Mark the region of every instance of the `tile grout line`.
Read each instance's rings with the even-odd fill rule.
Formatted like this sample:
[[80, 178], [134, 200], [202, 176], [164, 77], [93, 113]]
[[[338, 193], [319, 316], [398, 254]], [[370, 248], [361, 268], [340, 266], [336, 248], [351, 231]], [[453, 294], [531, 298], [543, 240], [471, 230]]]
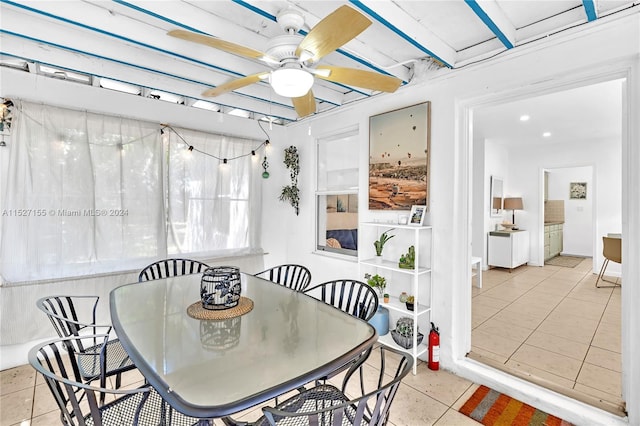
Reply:
[[598, 324], [590, 341], [588, 345], [588, 349], [580, 366], [578, 373], [574, 382], [573, 388], [575, 391], [575, 387], [578, 383], [577, 380], [586, 362], [586, 359], [590, 351], [593, 346], [593, 342], [596, 334], [599, 328], [602, 323], [602, 319], [607, 308], [611, 300], [613, 293], [613, 288], [611, 288], [608, 299], [607, 298], [607, 303], [600, 316], [600, 319], [598, 320]]
[[[529, 339], [534, 332], [539, 331], [540, 327], [557, 308], [560, 304], [568, 299], [570, 300], [583, 301], [570, 296], [580, 284], [588, 278], [591, 270], [577, 271], [582, 273], [582, 277], [576, 280], [575, 283], [568, 292], [564, 294], [558, 302], [545, 318], [540, 321], [536, 327], [512, 353], [503, 364], [506, 364], [512, 357]], [[560, 268], [544, 278], [528, 290], [490, 316], [485, 319], [475, 327], [472, 328], [472, 331], [477, 329], [490, 320], [493, 319], [507, 308], [540, 285], [546, 280], [551, 278], [559, 272], [567, 269], [559, 267]], [[593, 346], [592, 345], [596, 333], [603, 321], [604, 314], [612, 300], [613, 294], [613, 288], [602, 311], [599, 320], [590, 342], [587, 346], [587, 351], [582, 361], [578, 359], [575, 360], [580, 362], [580, 367], [573, 382], [573, 387], [574, 391], [577, 379], [586, 361], [586, 357]], [[491, 297], [490, 295], [486, 295], [486, 291], [496, 288], [505, 284], [510, 278], [508, 278], [490, 288], [475, 295], [474, 298], [481, 295], [485, 295], [485, 297]], [[546, 373], [554, 375], [551, 371]], [[555, 351], [548, 351], [553, 353]], [[564, 354], [558, 354], [565, 356]]]
[[[512, 353], [507, 359], [505, 363], [509, 361], [512, 357], [526, 342], [530, 338], [532, 334], [536, 332], [539, 328], [561, 303], [567, 298], [566, 294], [542, 320], [536, 327]], [[521, 296], [521, 297], [528, 293], [538, 286], [543, 282], [551, 277], [557, 273], [561, 271], [561, 269], [558, 270], [539, 282], [533, 287], [528, 291]], [[579, 281], [570, 289], [572, 290], [576, 287]], [[548, 372], [552, 374], [554, 373]]]

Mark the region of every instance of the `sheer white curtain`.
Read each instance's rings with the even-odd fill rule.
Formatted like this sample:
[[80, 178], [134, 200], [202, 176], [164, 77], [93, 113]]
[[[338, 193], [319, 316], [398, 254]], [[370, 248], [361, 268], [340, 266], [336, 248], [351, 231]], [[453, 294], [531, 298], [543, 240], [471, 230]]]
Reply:
[[9, 163], [4, 191], [0, 256], [1, 273], [4, 280], [12, 282], [86, 275], [136, 267], [166, 251], [165, 224], [163, 210], [162, 147], [158, 125], [154, 124], [25, 102], [16, 102], [12, 142], [10, 146]]
[[163, 143], [159, 124], [16, 101], [8, 166], [3, 188], [0, 242], [0, 276], [7, 283], [80, 276], [139, 268], [171, 254], [195, 255], [240, 254], [260, 251], [259, 215], [261, 199], [257, 174], [259, 169], [246, 154], [257, 146], [256, 142], [184, 131], [183, 137], [196, 148], [223, 158], [243, 157], [228, 161], [226, 170], [220, 170], [217, 160], [197, 152], [185, 157], [186, 145], [169, 132]]
[[[177, 134], [172, 130], [165, 131], [169, 138], [168, 173], [168, 249], [170, 254], [199, 253], [211, 253], [222, 257], [260, 252], [261, 171], [257, 156], [250, 153], [258, 147], [256, 141], [190, 131], [176, 128]], [[193, 146], [195, 151], [189, 151], [188, 146]], [[227, 164], [222, 163], [227, 158]]]

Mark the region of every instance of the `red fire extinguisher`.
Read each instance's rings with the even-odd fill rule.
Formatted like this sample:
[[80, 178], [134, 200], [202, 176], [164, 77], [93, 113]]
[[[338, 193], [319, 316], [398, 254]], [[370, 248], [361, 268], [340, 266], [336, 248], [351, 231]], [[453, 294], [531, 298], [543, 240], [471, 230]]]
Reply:
[[429, 335], [428, 358], [428, 368], [435, 371], [439, 370], [440, 344], [439, 330], [431, 321], [431, 329]]

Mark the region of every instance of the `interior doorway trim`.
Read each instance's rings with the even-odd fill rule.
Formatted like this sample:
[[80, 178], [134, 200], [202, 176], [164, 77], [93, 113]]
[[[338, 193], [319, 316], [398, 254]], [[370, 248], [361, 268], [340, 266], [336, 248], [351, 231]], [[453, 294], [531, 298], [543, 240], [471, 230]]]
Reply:
[[[472, 122], [473, 110], [523, 98], [619, 79], [625, 80], [623, 85], [622, 179], [622, 231], [625, 236], [640, 234], [640, 220], [630, 217], [630, 206], [640, 206], [640, 196], [632, 193], [633, 183], [640, 181], [640, 173], [623, 162], [640, 161], [640, 149], [629, 142], [640, 135], [639, 124], [631, 122], [630, 117], [637, 117], [640, 107], [634, 96], [640, 88], [639, 63], [637, 57], [634, 62], [628, 61], [615, 65], [609, 64], [598, 70], [590, 70], [589, 74], [560, 77], [544, 83], [530, 84], [523, 88], [479, 97], [460, 100], [456, 105], [457, 138], [455, 142], [458, 146], [459, 156], [455, 158], [461, 168], [467, 166], [465, 170], [460, 170], [462, 187], [459, 195], [466, 198], [468, 228], [463, 242], [466, 249], [466, 258], [455, 256], [454, 262], [461, 262], [457, 265], [466, 271], [466, 280], [453, 282], [457, 289], [453, 292], [463, 298], [459, 303], [454, 303], [452, 316], [463, 321], [454, 321], [455, 327], [452, 334], [453, 370], [465, 377], [511, 395], [544, 410], [557, 413], [566, 420], [581, 424], [596, 424], [616, 426], [629, 425], [629, 419], [617, 416], [592, 406], [521, 379], [466, 357], [470, 350], [471, 336], [471, 285], [471, 270], [467, 266], [471, 257], [472, 232], [471, 227], [472, 207], [472, 174], [473, 144]], [[640, 376], [637, 366], [633, 366], [629, 329], [640, 322], [640, 311], [631, 309], [630, 296], [638, 295], [640, 290], [623, 286], [622, 320], [623, 398], [627, 401], [640, 401], [640, 385], [631, 383], [634, 377]], [[640, 266], [632, 265], [623, 265], [623, 276], [633, 284], [640, 282]], [[632, 406], [632, 422], [640, 421], [640, 410]], [[636, 253], [639, 242], [635, 242], [629, 253]], [[624, 245], [629, 246], [629, 237]], [[635, 229], [635, 234], [628, 231]]]

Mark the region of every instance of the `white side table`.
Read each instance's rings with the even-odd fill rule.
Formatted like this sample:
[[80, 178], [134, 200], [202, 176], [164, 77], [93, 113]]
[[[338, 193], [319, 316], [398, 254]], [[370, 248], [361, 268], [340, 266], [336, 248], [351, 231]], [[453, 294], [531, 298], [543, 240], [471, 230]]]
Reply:
[[471, 267], [475, 269], [474, 273], [471, 275], [477, 277], [476, 283], [476, 287], [478, 288], [482, 288], [482, 258], [480, 257], [472, 257], [471, 260]]

